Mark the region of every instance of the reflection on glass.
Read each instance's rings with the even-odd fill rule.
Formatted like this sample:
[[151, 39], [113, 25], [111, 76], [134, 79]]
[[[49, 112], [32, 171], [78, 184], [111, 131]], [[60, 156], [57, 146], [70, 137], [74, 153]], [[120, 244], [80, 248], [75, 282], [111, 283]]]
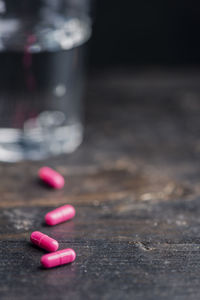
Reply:
[[83, 89], [84, 69], [84, 45], [91, 33], [91, 28], [89, 19], [84, 12], [80, 3], [60, 0], [54, 1], [28, 1], [22, 0], [17, 6], [15, 2], [0, 0], [0, 126], [0, 160], [13, 161], [24, 159], [39, 159], [55, 154], [72, 152], [81, 143], [83, 131], [81, 102]]

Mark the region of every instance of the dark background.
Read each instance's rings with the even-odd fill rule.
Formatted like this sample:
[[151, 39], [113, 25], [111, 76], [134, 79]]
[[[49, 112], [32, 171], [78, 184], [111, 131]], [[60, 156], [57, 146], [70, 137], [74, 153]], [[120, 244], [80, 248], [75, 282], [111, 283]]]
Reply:
[[124, 1], [114, 0], [97, 0], [92, 2], [93, 6], [93, 36], [90, 42], [90, 66], [100, 67], [118, 65], [150, 65], [154, 64], [163, 65], [195, 65], [200, 63], [200, 1], [176, 0], [169, 0], [165, 1], [157, 0]]

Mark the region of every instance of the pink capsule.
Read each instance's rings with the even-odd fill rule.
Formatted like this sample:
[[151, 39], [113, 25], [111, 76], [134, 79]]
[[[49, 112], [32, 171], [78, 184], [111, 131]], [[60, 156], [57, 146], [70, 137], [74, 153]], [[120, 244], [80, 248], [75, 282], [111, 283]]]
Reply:
[[47, 268], [51, 268], [53, 267], [62, 265], [70, 263], [74, 261], [76, 257], [76, 254], [74, 250], [69, 248], [67, 249], [66, 249], [55, 252], [48, 254], [43, 255], [41, 258], [41, 263], [43, 267]]
[[63, 188], [64, 184], [65, 184], [65, 180], [64, 180], [63, 176], [54, 170], [48, 167], [42, 167], [39, 171], [38, 176], [39, 174], [39, 178], [50, 186], [56, 189], [60, 189]]
[[55, 225], [66, 221], [73, 218], [74, 217], [76, 212], [74, 207], [71, 205], [65, 205], [60, 207], [55, 209], [55, 210], [48, 212], [45, 216], [45, 222], [49, 225]]
[[58, 242], [52, 238], [38, 231], [33, 231], [30, 237], [31, 242], [36, 245], [50, 252], [53, 252], [57, 250], [59, 246]]

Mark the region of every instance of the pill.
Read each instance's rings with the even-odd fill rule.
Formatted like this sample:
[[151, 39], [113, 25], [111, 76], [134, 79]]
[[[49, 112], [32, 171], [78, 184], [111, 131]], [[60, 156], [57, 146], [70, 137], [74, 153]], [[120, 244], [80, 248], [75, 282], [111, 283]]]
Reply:
[[60, 250], [59, 251], [48, 254], [43, 255], [41, 258], [41, 263], [43, 267], [47, 268], [51, 268], [53, 267], [62, 265], [70, 263], [74, 261], [76, 257], [76, 254], [74, 250], [69, 248], [68, 249]]
[[65, 205], [48, 212], [45, 216], [45, 222], [49, 225], [55, 225], [66, 221], [73, 218], [74, 217], [76, 212], [74, 207], [71, 205]]
[[54, 170], [48, 167], [42, 167], [39, 171], [39, 173], [38, 174], [40, 179], [50, 186], [56, 189], [60, 189], [64, 186], [65, 182], [63, 176]]
[[59, 246], [58, 242], [54, 239], [48, 236], [49, 235], [42, 234], [44, 233], [37, 231], [33, 231], [30, 237], [31, 242], [39, 247], [44, 249], [50, 252], [56, 251], [57, 250]]

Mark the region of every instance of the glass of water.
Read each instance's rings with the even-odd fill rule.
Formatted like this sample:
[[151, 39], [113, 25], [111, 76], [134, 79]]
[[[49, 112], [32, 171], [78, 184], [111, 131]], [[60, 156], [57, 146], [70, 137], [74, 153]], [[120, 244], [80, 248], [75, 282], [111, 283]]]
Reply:
[[81, 142], [83, 134], [82, 109], [81, 101], [83, 92], [84, 80], [85, 45], [91, 34], [91, 24], [88, 15], [89, 0], [22, 0], [18, 1], [8, 0], [0, 0], [0, 161], [17, 161], [25, 159], [39, 160], [52, 155], [73, 152]]

